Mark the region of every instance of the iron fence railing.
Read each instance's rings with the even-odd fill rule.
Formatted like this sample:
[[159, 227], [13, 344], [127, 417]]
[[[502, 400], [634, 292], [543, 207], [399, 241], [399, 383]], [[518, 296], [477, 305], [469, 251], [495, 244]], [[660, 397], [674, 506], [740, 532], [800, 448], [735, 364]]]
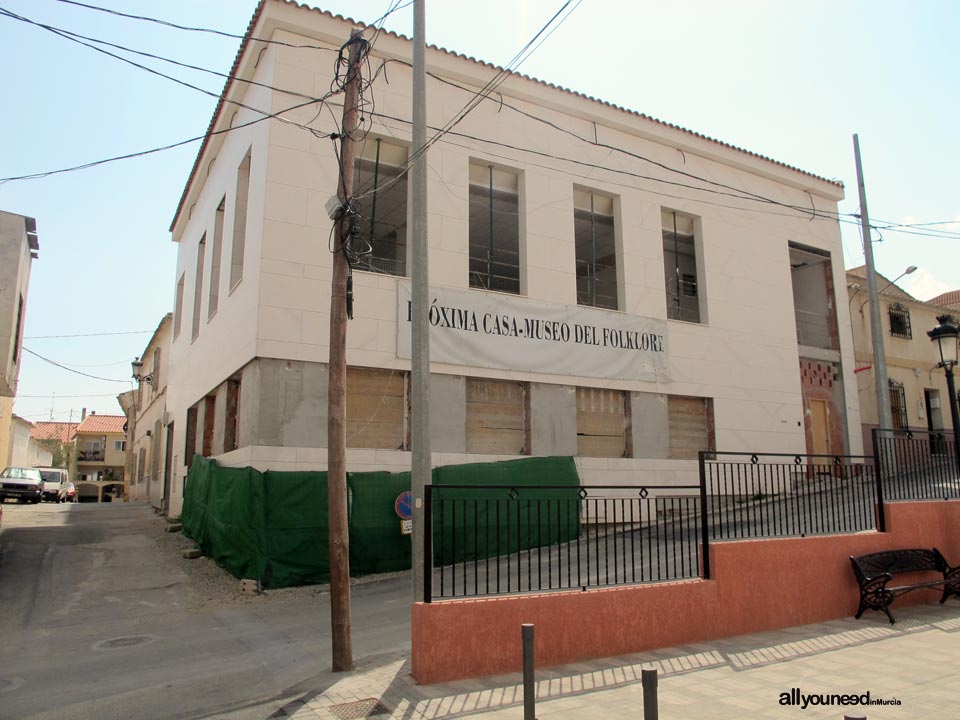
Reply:
[[871, 457], [863, 456], [829, 456], [767, 453], [699, 452], [700, 478], [707, 498], [710, 539], [726, 539], [800, 536], [859, 532], [876, 528], [876, 480]]
[[[703, 530], [705, 520], [699, 486], [561, 486], [427, 485], [425, 491], [424, 557], [428, 566], [424, 574], [423, 600], [578, 589], [701, 577], [700, 545], [709, 542]], [[703, 557], [704, 575], [710, 574], [707, 557]]]
[[882, 499], [889, 500], [957, 499], [960, 495], [960, 458], [955, 437], [951, 431], [890, 430], [876, 428], [872, 433], [874, 452], [879, 470]]

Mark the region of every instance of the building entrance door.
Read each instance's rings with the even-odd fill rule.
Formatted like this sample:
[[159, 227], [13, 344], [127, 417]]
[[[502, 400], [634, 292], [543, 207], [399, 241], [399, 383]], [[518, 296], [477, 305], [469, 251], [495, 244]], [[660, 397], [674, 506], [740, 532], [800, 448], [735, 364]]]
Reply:
[[825, 400], [814, 399], [810, 399], [809, 403], [811, 415], [811, 425], [812, 453], [816, 455], [830, 455], [829, 429], [829, 414], [828, 405]]
[[167, 427], [165, 450], [165, 455], [163, 485], [163, 496], [161, 502], [162, 511], [165, 515], [169, 513], [170, 501], [171, 478], [172, 455], [174, 431], [174, 424], [172, 421]]

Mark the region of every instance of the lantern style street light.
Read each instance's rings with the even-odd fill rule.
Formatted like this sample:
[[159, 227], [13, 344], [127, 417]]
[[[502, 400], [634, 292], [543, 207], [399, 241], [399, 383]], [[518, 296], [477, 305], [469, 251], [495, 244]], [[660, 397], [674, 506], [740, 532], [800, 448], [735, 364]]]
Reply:
[[937, 350], [940, 360], [936, 366], [943, 368], [946, 376], [948, 392], [948, 398], [953, 426], [955, 459], [960, 471], [960, 414], [958, 410], [953, 368], [958, 364], [958, 339], [960, 339], [960, 328], [954, 318], [948, 314], [936, 317], [939, 325], [927, 333]]

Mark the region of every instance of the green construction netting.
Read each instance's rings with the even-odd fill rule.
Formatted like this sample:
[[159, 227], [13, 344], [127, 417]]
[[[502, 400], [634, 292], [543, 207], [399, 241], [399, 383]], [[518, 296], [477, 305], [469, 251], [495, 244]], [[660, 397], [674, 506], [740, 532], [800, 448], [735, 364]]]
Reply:
[[[259, 472], [251, 468], [227, 468], [197, 455], [191, 465], [185, 490], [182, 518], [185, 533], [196, 541], [203, 552], [239, 578], [257, 578], [267, 587], [282, 587], [328, 581], [327, 473], [323, 472]], [[434, 561], [444, 563], [459, 562], [573, 539], [579, 531], [579, 478], [572, 458], [563, 457], [447, 466], [433, 469]], [[351, 576], [409, 569], [411, 564], [411, 537], [403, 534], [394, 507], [398, 494], [410, 489], [410, 473], [367, 472], [347, 474]], [[544, 485], [564, 486], [557, 489], [543, 489]], [[497, 488], [479, 488], [475, 486], [496, 484]]]

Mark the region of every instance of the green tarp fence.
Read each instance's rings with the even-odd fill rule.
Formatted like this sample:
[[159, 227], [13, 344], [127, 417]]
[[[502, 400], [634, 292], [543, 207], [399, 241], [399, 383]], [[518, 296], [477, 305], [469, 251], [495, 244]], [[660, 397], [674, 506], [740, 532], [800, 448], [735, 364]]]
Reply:
[[[206, 554], [238, 578], [258, 578], [265, 587], [283, 587], [328, 581], [327, 472], [259, 472], [251, 468], [228, 468], [196, 455], [190, 467], [184, 494], [182, 520], [184, 531]], [[457, 562], [572, 539], [579, 532], [579, 479], [572, 457], [549, 457], [442, 467], [433, 469], [435, 562]], [[411, 536], [403, 535], [394, 505], [398, 495], [410, 489], [410, 473], [368, 472], [347, 474], [351, 576], [410, 569], [411, 563]], [[496, 489], [467, 489], [440, 487], [447, 485], [499, 485]], [[558, 490], [531, 489], [545, 485], [564, 486]]]

